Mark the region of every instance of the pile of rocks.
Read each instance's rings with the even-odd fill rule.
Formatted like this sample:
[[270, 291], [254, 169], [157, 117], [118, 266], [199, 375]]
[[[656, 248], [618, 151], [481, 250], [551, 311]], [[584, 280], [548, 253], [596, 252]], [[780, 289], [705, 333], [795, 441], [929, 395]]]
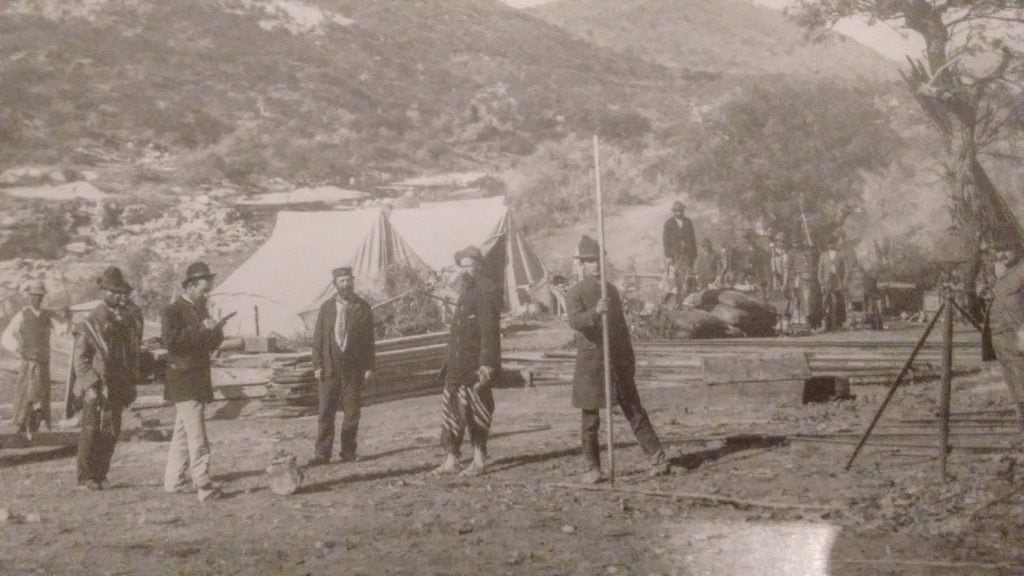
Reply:
[[776, 310], [769, 304], [739, 292], [726, 289], [708, 289], [689, 295], [683, 304], [687, 307], [673, 315], [672, 321], [679, 338], [704, 339], [743, 336], [759, 337], [775, 336], [778, 317]]

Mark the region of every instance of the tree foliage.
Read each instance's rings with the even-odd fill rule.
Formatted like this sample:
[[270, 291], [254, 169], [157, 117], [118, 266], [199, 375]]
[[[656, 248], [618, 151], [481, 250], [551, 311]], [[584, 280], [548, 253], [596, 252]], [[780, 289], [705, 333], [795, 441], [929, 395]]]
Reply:
[[859, 205], [863, 171], [879, 169], [887, 165], [901, 140], [890, 126], [886, 115], [867, 94], [845, 87], [818, 84], [796, 85], [762, 83], [744, 91], [719, 109], [717, 114], [705, 124], [701, 145], [688, 165], [685, 176], [694, 197], [714, 201], [722, 208], [755, 223], [760, 222], [773, 231], [785, 231], [793, 237], [803, 237], [804, 216], [828, 229], [840, 224], [846, 214]]
[[[1022, 60], [1021, 28], [1024, 23], [1024, 3], [1017, 0], [797, 0], [787, 12], [813, 36], [819, 36], [841, 20], [852, 18], [866, 18], [871, 22], [882, 21], [915, 34], [925, 44], [921, 58], [909, 58], [910, 70], [903, 75], [913, 94], [946, 141], [946, 154], [941, 160], [945, 169], [955, 224], [973, 232], [963, 236], [972, 243], [987, 235], [990, 241], [1020, 243], [1020, 228], [998, 205], [1000, 201], [978, 158], [979, 153], [1011, 136], [1018, 137], [1024, 124], [1024, 66]], [[1009, 237], [991, 238], [995, 230], [1011, 230]]]

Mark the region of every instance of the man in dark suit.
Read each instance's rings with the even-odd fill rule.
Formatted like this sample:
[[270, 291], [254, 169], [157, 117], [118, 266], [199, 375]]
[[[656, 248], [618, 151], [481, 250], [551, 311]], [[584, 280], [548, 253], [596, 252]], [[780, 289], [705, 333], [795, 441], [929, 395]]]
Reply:
[[312, 365], [319, 384], [318, 431], [314, 456], [307, 465], [321, 465], [329, 463], [334, 440], [336, 412], [340, 401], [343, 413], [340, 435], [340, 461], [351, 462], [356, 459], [358, 426], [360, 420], [363, 385], [372, 378], [375, 359], [374, 317], [369, 303], [355, 293], [355, 280], [352, 267], [340, 267], [331, 271], [336, 295], [320, 306], [314, 330], [312, 356]]
[[162, 313], [162, 340], [167, 349], [164, 398], [175, 405], [175, 423], [165, 466], [164, 489], [167, 493], [191, 493], [185, 474], [189, 472], [200, 501], [216, 500], [222, 496], [220, 489], [213, 483], [209, 472], [210, 462], [210, 451], [205, 424], [205, 406], [213, 400], [211, 372], [211, 355], [224, 340], [223, 323], [210, 318], [207, 307], [207, 296], [212, 288], [213, 274], [205, 262], [195, 262], [188, 267], [182, 285], [182, 292]]
[[582, 410], [581, 441], [586, 470], [583, 477], [584, 483], [596, 483], [602, 480], [598, 435], [600, 423], [600, 409], [605, 408], [602, 315], [607, 315], [613, 402], [620, 406], [651, 466], [648, 474], [655, 476], [669, 473], [669, 463], [658, 437], [642, 405], [634, 379], [635, 359], [629, 332], [618, 291], [613, 285], [607, 283], [607, 300], [601, 300], [599, 249], [597, 242], [584, 235], [579, 243], [576, 257], [580, 262], [583, 278], [569, 289], [566, 295], [566, 304], [570, 326], [577, 331], [574, 338], [577, 352], [573, 383], [572, 406]]
[[434, 472], [439, 474], [452, 473], [458, 470], [464, 432], [467, 426], [474, 451], [473, 463], [459, 474], [465, 476], [477, 476], [485, 471], [486, 447], [492, 416], [495, 406], [491, 387], [501, 369], [500, 326], [501, 299], [498, 287], [483, 274], [483, 256], [478, 248], [471, 246], [456, 253], [455, 260], [462, 270], [461, 287], [451, 322], [442, 402], [443, 406], [442, 443], [446, 452], [445, 462]]
[[693, 225], [690, 219], [685, 216], [685, 205], [679, 201], [675, 201], [672, 207], [673, 216], [666, 220], [663, 227], [663, 246], [666, 263], [667, 276], [670, 284], [663, 301], [668, 302], [674, 295], [677, 305], [681, 304], [689, 289], [688, 284], [693, 271], [693, 266], [697, 256], [697, 247]]
[[77, 478], [79, 486], [93, 490], [102, 490], [120, 432], [122, 411], [135, 400], [140, 376], [139, 354], [143, 327], [141, 316], [134, 315], [128, 307], [131, 287], [125, 280], [119, 268], [110, 266], [97, 281], [103, 292], [103, 300], [80, 321], [75, 323], [72, 331], [74, 336], [73, 365], [76, 386], [81, 388], [79, 400], [82, 413], [77, 462]]
[[847, 268], [845, 255], [838, 249], [838, 241], [834, 238], [829, 238], [826, 242], [826, 249], [819, 257], [817, 274], [823, 307], [825, 330], [833, 330], [842, 328], [846, 320], [845, 290], [847, 283]]

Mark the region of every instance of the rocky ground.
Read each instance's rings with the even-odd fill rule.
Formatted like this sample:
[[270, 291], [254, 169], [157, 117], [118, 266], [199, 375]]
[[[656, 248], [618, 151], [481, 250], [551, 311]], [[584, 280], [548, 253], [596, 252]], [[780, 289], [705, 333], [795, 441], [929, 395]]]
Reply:
[[[949, 482], [939, 482], [934, 435], [916, 440], [926, 448], [867, 447], [848, 473], [843, 468], [853, 445], [797, 441], [795, 435], [862, 431], [885, 395], [883, 386], [855, 386], [853, 400], [805, 406], [784, 386], [742, 396], [726, 388], [641, 386], [642, 398], [677, 467], [671, 477], [647, 478], [643, 458], [621, 415], [616, 417], [616, 492], [606, 483], [588, 491], [579, 487], [578, 414], [570, 406], [568, 385], [498, 390], [489, 474], [466, 480], [428, 474], [443, 456], [438, 446], [438, 399], [430, 397], [370, 406], [363, 411], [359, 462], [309, 469], [302, 491], [287, 498], [268, 491], [264, 469], [282, 448], [304, 459], [311, 454], [316, 419], [268, 420], [255, 418], [217, 419], [209, 423], [216, 474], [229, 497], [201, 505], [194, 496], [162, 494], [160, 483], [166, 443], [133, 441], [118, 445], [107, 491], [91, 492], [75, 489], [73, 457], [10, 465], [0, 453], [0, 505], [10, 517], [0, 524], [0, 574], [406, 574], [833, 575], [1013, 575], [1024, 571], [1024, 478], [1007, 479], [1003, 452], [952, 451]], [[954, 381], [954, 409], [960, 411], [1005, 408], [1009, 402], [995, 370]], [[910, 385], [897, 394], [881, 422], [933, 416], [939, 389], [935, 382]], [[556, 346], [565, 339], [564, 329], [524, 333], [533, 345]], [[742, 434], [763, 435], [736, 445], [724, 439]], [[169, 423], [170, 411], [145, 414]], [[972, 444], [984, 443], [985, 437], [967, 437]]]

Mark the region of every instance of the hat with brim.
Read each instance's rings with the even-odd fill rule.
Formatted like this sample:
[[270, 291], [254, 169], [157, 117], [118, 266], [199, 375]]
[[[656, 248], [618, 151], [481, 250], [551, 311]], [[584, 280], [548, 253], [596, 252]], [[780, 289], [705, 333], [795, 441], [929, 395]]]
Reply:
[[204, 262], [198, 261], [189, 265], [186, 271], [186, 276], [182, 283], [182, 287], [186, 287], [195, 280], [204, 279], [212, 279], [215, 275], [210, 271], [209, 266]]
[[686, 207], [682, 202], [677, 200], [673, 204], [671, 210], [673, 212], [680, 212], [685, 211]]
[[598, 260], [600, 256], [600, 247], [597, 241], [587, 235], [583, 235], [580, 239], [576, 253], [573, 257], [579, 260]]
[[47, 294], [47, 290], [43, 281], [41, 280], [33, 280], [28, 282], [25, 286], [24, 290], [27, 294], [32, 295], [43, 295]]
[[122, 271], [117, 266], [111, 266], [105, 270], [97, 281], [98, 285], [103, 289], [115, 292], [121, 292], [126, 293], [132, 291], [132, 286], [125, 281]]
[[475, 246], [469, 246], [456, 252], [454, 258], [456, 264], [460, 264], [464, 258], [470, 258], [482, 263], [483, 261], [483, 256], [481, 250]]

